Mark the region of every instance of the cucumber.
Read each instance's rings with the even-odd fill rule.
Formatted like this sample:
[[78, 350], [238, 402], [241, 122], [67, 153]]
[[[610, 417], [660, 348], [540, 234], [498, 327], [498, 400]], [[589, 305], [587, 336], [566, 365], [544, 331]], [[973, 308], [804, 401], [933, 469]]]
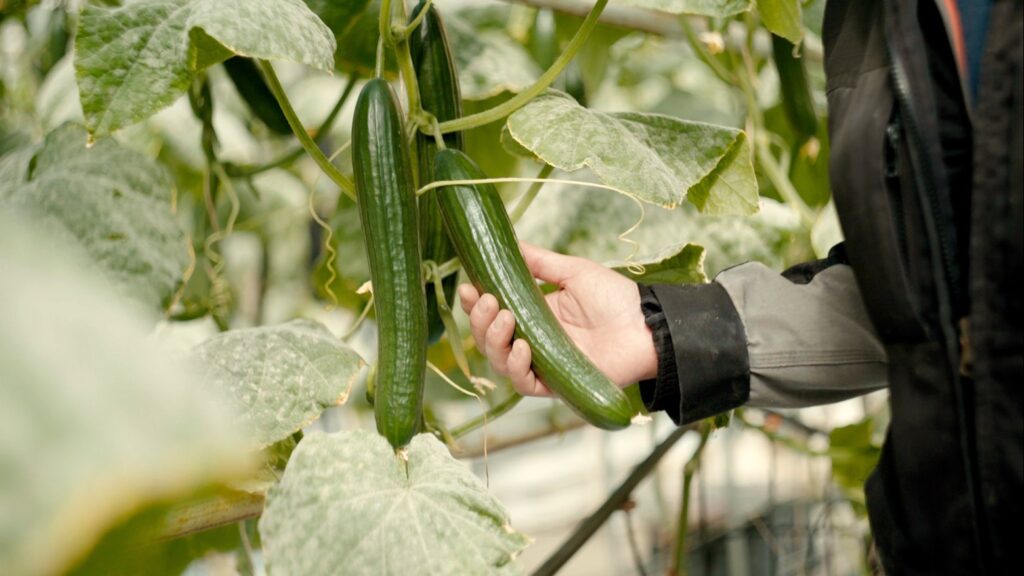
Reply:
[[[461, 94], [457, 74], [441, 17], [433, 4], [409, 39], [409, 47], [418, 83], [423, 109], [432, 114], [441, 122], [459, 118], [462, 114]], [[419, 200], [419, 220], [423, 260], [433, 260], [439, 265], [456, 256], [437, 208], [436, 190], [424, 194]], [[434, 181], [434, 158], [438, 149], [434, 138], [421, 132], [417, 136], [417, 150], [420, 186]], [[428, 330], [428, 343], [439, 340], [445, 329], [439, 313], [433, 283], [428, 283], [426, 287]], [[445, 300], [452, 303], [458, 276], [453, 274], [444, 279], [442, 284]], [[463, 150], [463, 140], [461, 131], [444, 135], [445, 147]], [[421, 1], [412, 12], [411, 19], [415, 19], [425, 6]]]
[[795, 46], [786, 39], [772, 34], [773, 57], [780, 81], [781, 103], [787, 117], [801, 143], [817, 134], [818, 122], [814, 107], [803, 58], [796, 58], [793, 54]]
[[237, 91], [253, 114], [273, 132], [282, 135], [291, 134], [291, 129], [275, 98], [266, 83], [253, 60], [239, 56], [234, 56], [224, 61], [223, 65]]
[[410, 155], [405, 141], [404, 130], [395, 94], [387, 82], [378, 78], [370, 81], [362, 89], [355, 108], [352, 131], [353, 162], [359, 210], [369, 262], [378, 332], [378, 353], [374, 409], [378, 431], [396, 448], [406, 445], [418, 431], [421, 417], [426, 363], [427, 330], [425, 297], [419, 242], [415, 192]]
[[[437, 189], [441, 212], [460, 259], [477, 289], [495, 295], [502, 307], [511, 310], [517, 319], [516, 336], [525, 339], [531, 346], [534, 371], [554, 393], [560, 397], [583, 418], [595, 426], [611, 430], [624, 428], [630, 424], [633, 411], [626, 394], [593, 365], [571, 340], [547, 305], [522, 256], [515, 233], [500, 196], [492, 184], [478, 185], [454, 185]], [[484, 174], [468, 156], [456, 150], [442, 150], [436, 156], [436, 174], [443, 180], [463, 180], [485, 178]]]

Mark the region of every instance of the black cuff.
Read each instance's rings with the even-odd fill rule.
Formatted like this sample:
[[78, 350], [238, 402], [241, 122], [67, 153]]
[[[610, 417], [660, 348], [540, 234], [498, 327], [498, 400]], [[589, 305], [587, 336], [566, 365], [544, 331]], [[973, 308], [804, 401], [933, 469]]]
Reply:
[[741, 406], [749, 397], [749, 362], [745, 329], [728, 293], [717, 282], [699, 285], [657, 285], [640, 287], [641, 304], [647, 324], [651, 328], [658, 357], [658, 374], [656, 380], [640, 382], [640, 392], [647, 408], [652, 411], [663, 410], [678, 424], [688, 423]]
[[651, 330], [658, 361], [656, 379], [641, 381], [639, 387], [642, 399], [648, 411], [665, 411], [678, 423], [678, 408], [680, 404], [680, 390], [678, 383], [676, 360], [668, 323], [659, 301], [649, 286], [640, 284], [641, 308], [645, 317], [645, 323]]

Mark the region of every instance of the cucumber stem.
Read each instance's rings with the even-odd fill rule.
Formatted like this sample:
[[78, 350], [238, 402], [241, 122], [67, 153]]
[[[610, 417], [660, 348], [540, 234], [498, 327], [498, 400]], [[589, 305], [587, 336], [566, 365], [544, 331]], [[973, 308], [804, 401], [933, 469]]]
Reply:
[[426, 261], [423, 266], [427, 269], [427, 280], [433, 283], [436, 302], [438, 313], [446, 330], [453, 355], [458, 366], [466, 378], [472, 380], [472, 376], [466, 355], [461, 345], [462, 339], [448, 303], [445, 296], [443, 281], [444, 276], [440, 275], [438, 265], [432, 261]]
[[410, 24], [394, 31], [395, 35], [401, 40], [407, 40], [412, 33], [420, 24], [432, 6], [434, 0], [426, 0], [424, 7], [419, 12], [413, 20], [408, 23]]
[[479, 113], [440, 123], [439, 128], [442, 133], [456, 132], [485, 125], [504, 118], [517, 110], [550, 87], [583, 46], [598, 22], [600, 16], [609, 0], [598, 0], [595, 4], [563, 52], [533, 85], [501, 104]]
[[737, 81], [736, 77], [724, 68], [720, 62], [710, 53], [705, 45], [697, 35], [692, 26], [689, 16], [684, 15], [679, 18], [680, 26], [683, 31], [689, 45], [699, 60], [707, 66], [721, 81], [730, 86], [736, 85]]
[[498, 404], [493, 406], [485, 412], [460, 425], [450, 429], [450, 434], [453, 439], [458, 439], [481, 427], [508, 412], [520, 402], [523, 398], [520, 394], [513, 392], [510, 396]]
[[518, 222], [525, 213], [539, 193], [544, 184], [544, 180], [548, 178], [554, 170], [554, 166], [549, 164], [545, 164], [537, 175], [537, 181], [533, 182], [523, 195], [509, 215], [510, 220], [514, 224]]
[[[272, 169], [289, 165], [300, 157], [304, 153], [304, 148], [300, 146], [295, 149], [267, 163], [256, 165], [225, 165], [228, 174], [237, 177], [244, 177], [253, 176]], [[341, 95], [325, 119], [316, 130], [314, 138], [319, 139], [331, 129], [340, 112], [352, 93], [359, 79], [359, 73], [352, 73]]]
[[354, 183], [347, 177], [327, 158], [302, 125], [285, 92], [270, 62], [260, 59], [257, 63], [271, 91], [278, 103], [290, 127], [302, 146], [326, 175], [353, 201], [357, 201]]

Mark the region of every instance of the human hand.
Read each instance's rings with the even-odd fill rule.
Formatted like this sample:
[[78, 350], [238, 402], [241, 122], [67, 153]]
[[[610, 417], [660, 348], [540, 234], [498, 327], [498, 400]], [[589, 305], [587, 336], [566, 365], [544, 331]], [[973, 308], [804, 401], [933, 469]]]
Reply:
[[[650, 330], [645, 324], [636, 283], [616, 272], [589, 260], [563, 255], [521, 242], [522, 253], [529, 269], [536, 278], [559, 286], [558, 290], [546, 296], [547, 303], [572, 340], [591, 361], [614, 382], [621, 387], [656, 376], [657, 358]], [[486, 355], [495, 371], [510, 378], [515, 389], [523, 395], [538, 396], [551, 395], [550, 391], [531, 369], [532, 352], [527, 342], [521, 339], [513, 341], [515, 318], [510, 310], [499, 310], [497, 299], [491, 294], [480, 294], [472, 285], [464, 284], [458, 288], [462, 308], [469, 316], [473, 335], [478, 349]]]

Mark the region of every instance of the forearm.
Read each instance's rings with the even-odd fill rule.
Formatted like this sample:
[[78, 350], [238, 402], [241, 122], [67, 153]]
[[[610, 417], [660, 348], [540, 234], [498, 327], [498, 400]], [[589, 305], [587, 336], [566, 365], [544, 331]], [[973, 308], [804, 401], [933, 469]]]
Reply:
[[790, 274], [788, 279], [759, 264], [749, 263], [722, 272], [713, 283], [699, 286], [654, 286], [641, 289], [647, 318], [659, 349], [659, 374], [656, 380], [644, 382], [640, 387], [649, 408], [667, 411], [677, 422], [688, 422], [743, 405], [770, 407], [797, 407], [830, 403], [869, 392], [886, 385], [886, 357], [863, 307], [850, 266], [836, 264], [805, 274]]

